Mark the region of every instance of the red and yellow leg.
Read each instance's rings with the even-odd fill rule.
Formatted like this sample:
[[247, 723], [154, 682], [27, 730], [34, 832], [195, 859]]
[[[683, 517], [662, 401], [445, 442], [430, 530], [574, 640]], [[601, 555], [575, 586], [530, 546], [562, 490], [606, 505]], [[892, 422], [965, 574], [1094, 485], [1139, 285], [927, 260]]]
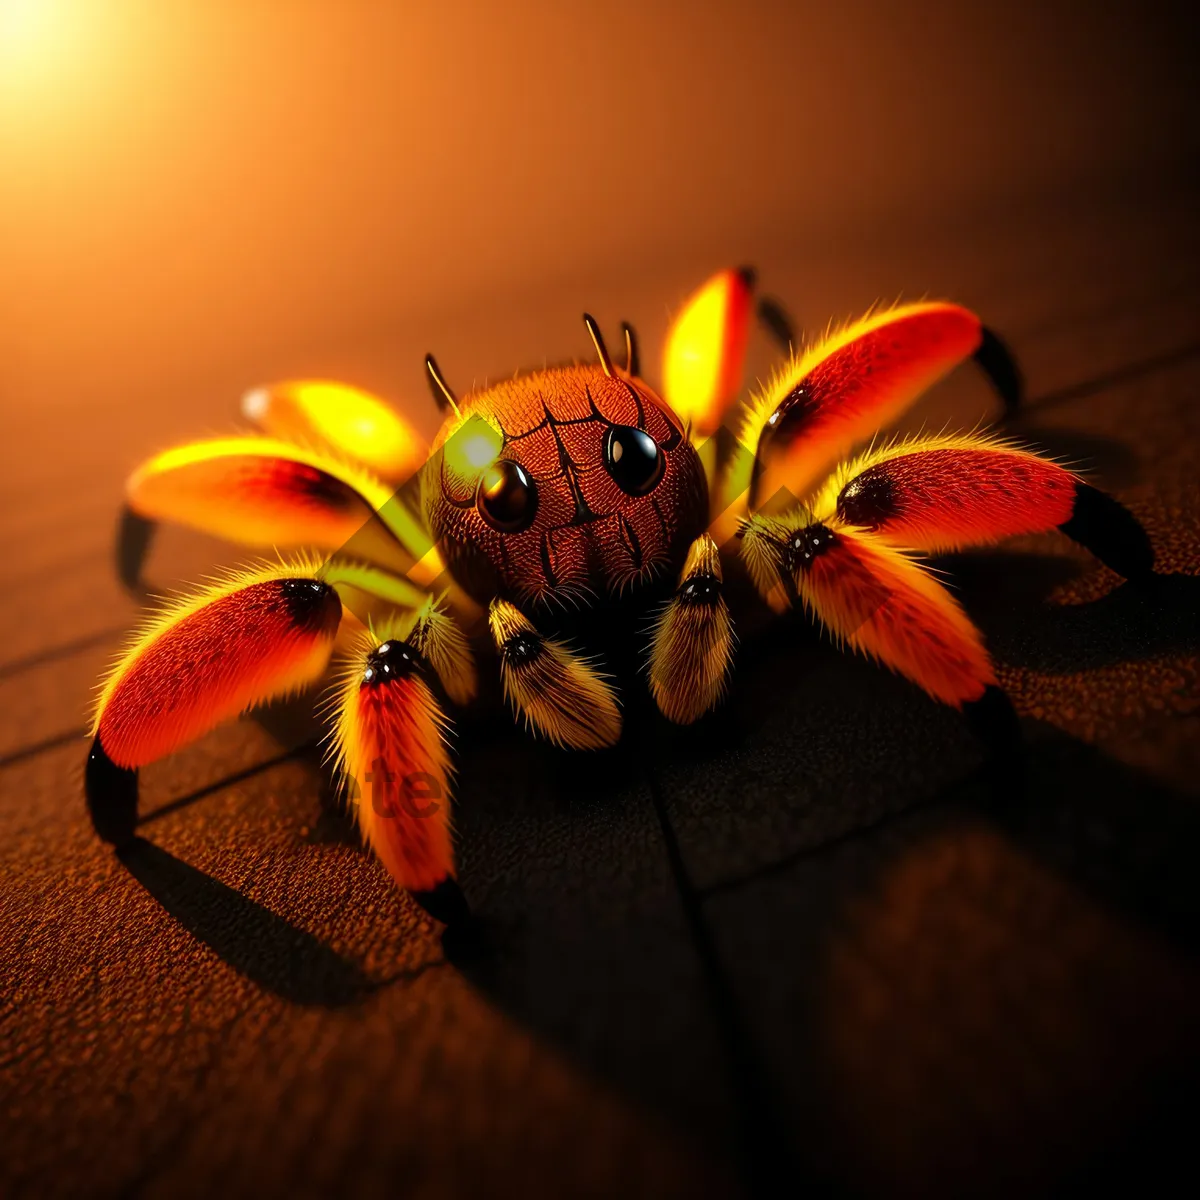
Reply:
[[692, 724], [716, 706], [724, 691], [731, 662], [734, 639], [730, 614], [722, 592], [722, 573], [717, 545], [707, 533], [696, 540], [690, 549], [675, 592], [656, 622], [653, 632], [649, 670], [650, 690], [661, 713], [677, 724]]
[[301, 546], [337, 553], [344, 561], [361, 560], [426, 590], [437, 582], [443, 584], [449, 604], [464, 617], [477, 614], [477, 608], [448, 576], [438, 550], [413, 506], [414, 499], [395, 492], [372, 475], [329, 454], [270, 438], [230, 437], [190, 443], [158, 454], [137, 470], [127, 482], [127, 506], [118, 540], [117, 553], [119, 576], [136, 590], [155, 520], [168, 520], [246, 545]]
[[988, 741], [1011, 737], [1012, 711], [1000, 691], [982, 637], [950, 593], [921, 565], [877, 536], [848, 526], [836, 518], [822, 523], [802, 508], [784, 517], [753, 516], [744, 524], [742, 556], [759, 591], [780, 611], [799, 599], [841, 645], [846, 645], [883, 664], [918, 685], [932, 697], [987, 723], [979, 732]]
[[245, 545], [288, 547], [302, 546], [346, 553], [403, 573], [432, 549], [422, 521], [379, 479], [322, 451], [304, 448], [277, 439], [239, 436], [193, 442], [159, 453], [140, 467], [127, 481], [127, 509], [135, 515], [142, 541], [139, 554], [126, 554], [127, 547], [118, 547], [124, 577], [135, 576], [146, 548], [145, 521], [171, 521]]
[[912, 438], [874, 449], [836, 471], [817, 496], [813, 509], [816, 520], [833, 520], [873, 532], [891, 544], [935, 553], [993, 543], [1007, 536], [1061, 529], [1126, 578], [1144, 576], [1153, 569], [1153, 553], [1144, 530], [1124, 507], [1056, 463], [988, 435], [974, 434]]
[[732, 518], [757, 509], [780, 494], [794, 501], [805, 496], [823, 466], [894, 419], [923, 392], [966, 358], [974, 356], [992, 378], [1010, 409], [1017, 401], [1020, 388], [1015, 366], [1000, 341], [969, 311], [953, 304], [932, 302], [905, 305], [874, 313], [839, 330], [788, 363], [754, 399], [739, 434], [741, 450], [731, 464], [720, 489], [716, 510]]
[[559, 641], [543, 636], [513, 604], [495, 599], [489, 610], [489, 627], [499, 656], [504, 693], [517, 713], [524, 716], [531, 729], [558, 746], [576, 749], [598, 749], [616, 744], [623, 724], [613, 689], [593, 664]]
[[154, 615], [122, 657], [102, 687], [91, 727], [93, 740], [86, 770], [87, 799], [99, 832], [118, 842], [131, 835], [137, 809], [137, 769], [177, 750], [225, 720], [263, 702], [307, 687], [321, 675], [328, 661], [343, 612], [340, 600], [314, 563], [298, 561], [238, 573], [191, 596], [176, 601]]
[[336, 720], [330, 753], [352, 802], [362, 834], [394, 879], [436, 918], [448, 924], [467, 917], [467, 905], [456, 882], [450, 814], [451, 772], [446, 742], [447, 721], [424, 675], [431, 667], [415, 645], [412, 630], [405, 639], [397, 625], [380, 633], [364, 633], [351, 655], [336, 702]]

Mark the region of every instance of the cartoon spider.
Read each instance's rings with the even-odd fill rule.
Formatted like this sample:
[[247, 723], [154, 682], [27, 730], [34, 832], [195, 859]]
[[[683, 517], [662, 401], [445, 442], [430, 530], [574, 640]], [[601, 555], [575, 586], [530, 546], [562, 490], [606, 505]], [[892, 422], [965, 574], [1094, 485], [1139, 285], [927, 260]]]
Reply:
[[566, 604], [597, 623], [608, 606], [667, 581], [647, 647], [649, 688], [660, 711], [673, 723], [693, 723], [719, 703], [730, 670], [734, 638], [723, 586], [723, 556], [741, 561], [763, 598], [779, 612], [800, 601], [840, 643], [874, 658], [985, 727], [1010, 712], [979, 634], [957, 602], [915, 555], [991, 543], [1005, 536], [1059, 528], [1124, 577], [1143, 576], [1153, 569], [1149, 540], [1129, 511], [1058, 464], [988, 433], [923, 436], [874, 444], [816, 485], [831, 462], [870, 437], [959, 362], [974, 356], [1012, 409], [1018, 401], [1018, 375], [1002, 343], [969, 311], [948, 303], [917, 303], [874, 312], [791, 357], [745, 406], [736, 437], [721, 427], [738, 396], [753, 303], [750, 271], [720, 272], [691, 298], [671, 328], [664, 354], [664, 400], [640, 377], [634, 333], [625, 325], [626, 366], [614, 366], [593, 319], [584, 317], [600, 361], [519, 375], [456, 401], [431, 357], [425, 363], [445, 420], [430, 449], [394, 411], [373, 397], [340, 384], [290, 383], [250, 392], [243, 409], [264, 433], [190, 443], [152, 457], [130, 477], [120, 554], [127, 579], [137, 576], [154, 520], [173, 520], [246, 544], [304, 548], [306, 554], [231, 574], [155, 613], [109, 674], [95, 709], [85, 787], [97, 829], [112, 841], [132, 835], [139, 769], [257, 704], [315, 684], [337, 648], [345, 664], [329, 705], [330, 755], [353, 797], [362, 833], [396, 880], [434, 916], [450, 923], [468, 911], [454, 878], [445, 705], [467, 705], [478, 687], [467, 629], [485, 613], [505, 696], [533, 732], [565, 748], [612, 746], [621, 734], [622, 716], [611, 680], [555, 632], [555, 618]]

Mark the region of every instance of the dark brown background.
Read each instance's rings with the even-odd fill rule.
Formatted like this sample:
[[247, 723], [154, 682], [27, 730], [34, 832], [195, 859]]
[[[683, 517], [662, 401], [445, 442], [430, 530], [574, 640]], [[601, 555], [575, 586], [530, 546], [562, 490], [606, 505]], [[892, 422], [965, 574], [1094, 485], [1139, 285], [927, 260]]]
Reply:
[[[0, 1193], [414, 1192], [730, 1193], [783, 1166], [797, 1182], [878, 1194], [1065, 1189], [1190, 1163], [1198, 1015], [1197, 629], [1200, 504], [1195, 481], [1200, 342], [1195, 115], [1186, 29], [1168, 6], [882, 4], [461, 7], [316, 3], [129, 4], [0, 1], [0, 382], [6, 563], [0, 662]], [[242, 388], [279, 375], [339, 375], [383, 392], [432, 429], [419, 360], [432, 347], [459, 388], [534, 362], [585, 353], [579, 310], [638, 323], [653, 368], [669, 311], [712, 268], [749, 260], [810, 331], [885, 296], [947, 295], [978, 308], [1022, 356], [1033, 400], [1012, 431], [1082, 463], [1144, 519], [1169, 577], [1139, 592], [1053, 537], [946, 564], [993, 648], [1032, 745], [1030, 794], [997, 805], [959, 722], [899, 682], [791, 627], [771, 634], [747, 611], [732, 704], [695, 734], [667, 730], [632, 700], [629, 744], [590, 759], [541, 750], [495, 715], [462, 724], [459, 818], [463, 884], [487, 926], [493, 953], [466, 966], [446, 962], [437, 934], [363, 854], [282, 716], [230, 726], [145, 773], [146, 841], [120, 862], [93, 837], [81, 803], [82, 722], [91, 686], [135, 615], [112, 576], [109, 543], [124, 474], [172, 439], [228, 428]], [[924, 403], [913, 421], [970, 423], [995, 411], [983, 383], [963, 371]], [[155, 550], [155, 580], [188, 579], [238, 552], [172, 531]], [[751, 373], [771, 361], [759, 338]]]

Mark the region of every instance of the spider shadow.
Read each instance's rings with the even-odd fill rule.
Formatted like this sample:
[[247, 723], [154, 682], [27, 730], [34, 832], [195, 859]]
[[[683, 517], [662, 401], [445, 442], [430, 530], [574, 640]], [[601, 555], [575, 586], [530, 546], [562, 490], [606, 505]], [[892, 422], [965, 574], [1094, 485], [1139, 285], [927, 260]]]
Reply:
[[[338, 1008], [356, 1004], [388, 984], [413, 979], [445, 961], [440, 957], [408, 967], [370, 975], [355, 961], [305, 929], [141, 836], [142, 829], [289, 760], [307, 760], [320, 782], [316, 814], [299, 833], [305, 846], [347, 846], [365, 854], [354, 817], [333, 779], [319, 771], [321, 755], [311, 739], [138, 815], [137, 796], [88, 797], [88, 813], [98, 835], [114, 845], [114, 857], [177, 923], [228, 966], [263, 989], [296, 1006]], [[318, 887], [319, 880], [297, 886]]]
[[1095, 895], [1098, 900], [1172, 940], [1192, 955], [1200, 952], [1200, 797], [1169, 785], [1046, 723], [1026, 718], [1026, 760], [1023, 785], [1016, 793], [990, 795], [980, 807], [995, 825], [1062, 876]]
[[[714, 779], [682, 838], [684, 856], [725, 854], [730, 825], [718, 802], [723, 788], [745, 787], [730, 759], [749, 746], [761, 714], [778, 708], [781, 687], [801, 692], [815, 662], [842, 669], [842, 659], [798, 616], [741, 648], [738, 677], [750, 695], [693, 729], [674, 732], [658, 724], [636, 678], [622, 679], [627, 725], [644, 736], [584, 759], [515, 735], [505, 712], [463, 721], [459, 821], [464, 885], [483, 923], [488, 945], [455, 962], [484, 996], [586, 1071], [721, 1152], [721, 1135], [729, 1120], [715, 1033], [662, 852], [645, 780], [644, 737], [674, 760], [691, 760]], [[980, 814], [1075, 885], [1191, 951], [1200, 946], [1200, 876], [1188, 869], [1200, 853], [1200, 831], [1189, 799], [1049, 727], [1034, 726], [1025, 791], [1005, 790], [984, 774], [966, 789], [941, 790], [895, 809], [886, 797], [857, 811], [848, 826], [809, 844], [792, 860], [749, 873], [724, 891], [747, 894], [770, 878], [777, 903], [755, 904], [753, 917], [764, 945], [789, 947], [785, 971], [804, 977], [846, 900], [864, 886], [863, 856], [842, 857], [846, 846], [901, 845], [913, 820], [926, 829], [967, 812]], [[355, 965], [275, 914], [140, 838], [119, 853], [127, 870], [194, 936], [254, 983], [298, 1005], [352, 1005], [374, 986]], [[854, 773], [855, 745], [811, 699], [792, 703], [786, 720], [797, 723], [795, 744], [818, 746], [834, 772]], [[871, 669], [846, 663], [845, 714], [869, 720], [878, 703], [903, 731], [911, 698], [902, 686], [856, 690]], [[1026, 593], [1045, 593], [1072, 575], [1072, 563], [1032, 555], [1027, 566], [1007, 570]], [[829, 887], [829, 904], [797, 906], [788, 896], [804, 893], [815, 874]], [[774, 1030], [755, 1028], [759, 1044], [778, 1072], [795, 1065], [778, 1061]], [[728, 968], [739, 986], [757, 950]], [[352, 837], [344, 820], [330, 815], [329, 837]], [[953, 951], [935, 941], [920, 950], [936, 957]], [[935, 730], [951, 727], [953, 715], [939, 712]], [[807, 1021], [801, 1004], [788, 1019]]]
[[[475, 787], [493, 793], [483, 808], [516, 821], [522, 838], [585, 806], [640, 839], [638, 776], [647, 766], [665, 787], [684, 859], [703, 873], [728, 861], [719, 892], [751, 894], [759, 884], [822, 876], [838, 898], [858, 891], [859, 845], [903, 844], [910, 821], [928, 829], [969, 816], [986, 822], [1092, 902], [1120, 914], [1152, 938], [1166, 938], [1187, 955], [1200, 949], [1200, 811], [1193, 798], [1050, 726], [1024, 720], [1028, 743], [1023, 770], [986, 764], [946, 786], [947, 766], [975, 757], [956, 717], [900, 682], [838, 654], [799, 613], [780, 621], [739, 627], [737, 692], [731, 702], [693, 727], [678, 730], [657, 718], [636, 677], [621, 680], [627, 735], [618, 748], [580, 763], [528, 746], [517, 753], [543, 761], [548, 771], [545, 793], [499, 797], [500, 767], [464, 777], [463, 806], [477, 810]], [[501, 885], [479, 892], [480, 910], [497, 918], [489, 962], [462, 967], [495, 1003], [609, 1083], [708, 1138], [711, 1134], [691, 1108], [701, 1098], [714, 1105], [712, 1079], [701, 1082], [688, 1072], [708, 1057], [700, 983], [680, 971], [678, 901], [667, 896], [654, 908], [629, 899], [654, 870], [645, 845], [633, 841], [627, 848], [587, 845], [586, 856], [619, 855], [607, 873], [591, 871], [591, 895], [562, 863], [529, 865], [540, 878], [514, 902]], [[1009, 553], [960, 556], [948, 561], [969, 608], [982, 610], [990, 641], [1018, 646], [1010, 660], [1062, 672], [1193, 649], [1200, 581], [1176, 575], [1118, 587], [1100, 600], [1080, 605], [1052, 606], [1048, 595], [1087, 569], [1074, 559], [1050, 554]], [[840, 919], [840, 901], [825, 906], [752, 904], [753, 936], [775, 952], [816, 953]], [[777, 840], [783, 832], [795, 848], [746, 870], [738, 840]], [[661, 1042], [650, 1056], [645, 1028], [622, 1029], [624, 1003], [631, 992], [640, 996], [639, 1012], [653, 1012]], [[499, 824], [479, 838], [480, 851], [519, 861], [532, 843], [511, 843]], [[732, 953], [733, 987], [745, 997], [747, 970], [770, 989], [771, 969]], [[764, 763], [766, 720], [792, 763]], [[757, 789], [775, 789], [758, 808], [793, 807], [783, 818], [744, 811]], [[724, 900], [702, 887], [703, 908], [713, 920]], [[850, 801], [845, 812], [821, 800], [826, 789]], [[919, 950], [934, 957], [956, 953], [934, 940]], [[759, 1042], [769, 1061], [777, 1049], [768, 1035]], [[468, 891], [477, 879], [473, 862], [466, 874]], [[469, 847], [474, 814], [462, 826]]]
[[[586, 782], [568, 756], [498, 740], [496, 759], [487, 747], [463, 780], [464, 883], [488, 926], [488, 956], [456, 963], [488, 999], [591, 1074], [721, 1152], [712, 1114], [738, 1101], [726, 1093], [702, 985], [689, 963], [692, 950], [678, 916], [679, 902], [655, 862], [662, 849], [646, 836], [637, 741], [589, 760]], [[1200, 811], [1192, 798], [1049, 726], [1026, 720], [1026, 768], [1023, 777], [985, 767], [921, 795], [883, 793], [856, 807], [849, 822], [797, 810], [797, 849], [700, 896], [760, 1055], [784, 1089], [800, 1088], [799, 1110], [784, 1104], [784, 1128], [800, 1149], [800, 1170], [822, 1179], [820, 1155], [806, 1140], [807, 1118], [822, 1105], [811, 1064], [783, 1050], [817, 1031], [826, 946], [857, 896], [870, 891], [894, 857], [964, 820], [982, 822], [1070, 886], [1074, 913], [1095, 905], [1121, 915], [1141, 938], [1165, 939], [1189, 956], [1200, 950]], [[653, 767], [686, 759], [709, 784], [702, 793], [670, 791], [681, 848], [688, 863], [738, 861], [737, 830], [745, 758], [756, 753], [755, 714], [777, 707], [780, 678], [804, 678], [814, 653], [834, 655], [798, 626], [763, 654], [749, 686], [763, 690], [719, 738], [717, 724], [658, 742]], [[858, 704], [864, 722], [875, 705], [910, 734], [885, 749], [874, 771], [886, 775], [890, 758], [908, 772], [902, 742], [928, 730], [922, 716], [909, 723], [908, 710], [921, 704], [901, 686], [877, 694], [851, 685], [830, 710], [794, 702], [783, 716], [790, 744], [820, 745], [829, 776], [861, 777], [849, 705]], [[1016, 978], [1073, 954], [1068, 931], [1046, 930], [1025, 952], [1016, 927], [1006, 936]], [[935, 923], [912, 948], [914, 960], [951, 974], [961, 946]], [[1020, 1052], [1022, 1031], [988, 1026], [997, 1080], [978, 1079], [980, 1101], [1000, 1082], [1006, 1039]], [[1095, 1154], [1132, 1155], [1146, 1127], [1124, 1129]], [[760, 1017], [789, 996], [778, 1028]], [[726, 925], [731, 903], [743, 909], [746, 928]], [[939, 746], [929, 745], [929, 780], [938, 779]], [[1029, 1153], [1053, 1147], [1052, 1134], [1042, 1131]], [[525, 777], [492, 769], [524, 761]], [[1023, 1130], [1007, 1126], [1000, 1133], [1020, 1145]], [[963, 997], [963, 1025], [977, 1019]], [[626, 719], [641, 721], [644, 714], [631, 703]], [[521, 778], [521, 788], [508, 791], [504, 782]], [[1001, 903], [994, 918], [1009, 920]], [[897, 1003], [906, 990], [896, 979]]]
[[1030, 422], [1025, 413], [1019, 412], [1006, 423], [1006, 432], [1011, 432], [1022, 445], [1028, 445], [1042, 454], [1082, 472], [1095, 484], [1107, 488], [1123, 488], [1139, 483], [1142, 478], [1141, 464], [1135, 452], [1125, 442], [1080, 429], [1038, 425]]
[[375, 985], [353, 962], [344, 958], [314, 936], [209, 875], [184, 862], [139, 835], [115, 851], [117, 858], [129, 873], [185, 930], [215, 953], [223, 962], [267, 991], [300, 1006], [340, 1007], [360, 1001]]
[[1171, 653], [1194, 653], [1200, 646], [1200, 577], [1174, 573], [1156, 574], [1141, 582], [1123, 581], [1100, 598], [1080, 603], [1049, 603], [1046, 598], [1057, 587], [1078, 578], [1080, 566], [1072, 560], [1058, 556], [1009, 551], [961, 554], [936, 563], [951, 577], [964, 604], [984, 632], [997, 659], [1005, 664], [1057, 674], [1099, 669], [1122, 662], [1136, 662]]
[[[1199, 994], [1180, 985], [1200, 944], [1200, 818], [1195, 799], [1047, 725], [1026, 721], [1029, 745], [1025, 788], [1013, 788], [1012, 778], [983, 768], [872, 825], [865, 816], [850, 836], [808, 846], [709, 891], [705, 905], [781, 1091], [787, 1126], [797, 1139], [801, 1159], [832, 1164], [835, 1176], [862, 1180], [856, 1166], [868, 1162], [866, 1195], [1065, 1194], [1107, 1172], [1130, 1183], [1144, 1179], [1148, 1164], [1187, 1164], [1191, 1118], [1178, 1120], [1180, 1101], [1194, 1117], [1200, 1058], [1188, 1010]], [[890, 1111], [894, 1129], [879, 1134], [872, 1119]], [[899, 1088], [907, 1102], [888, 1108]]]

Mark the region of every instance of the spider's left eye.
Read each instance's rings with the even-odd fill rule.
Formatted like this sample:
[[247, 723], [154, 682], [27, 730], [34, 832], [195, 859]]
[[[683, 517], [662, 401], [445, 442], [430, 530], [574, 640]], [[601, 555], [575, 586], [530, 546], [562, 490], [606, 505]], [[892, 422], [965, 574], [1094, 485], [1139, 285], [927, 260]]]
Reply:
[[489, 466], [480, 479], [477, 494], [477, 505], [485, 520], [497, 530], [507, 533], [520, 532], [532, 523], [537, 507], [537, 491], [533, 480], [521, 465], [513, 461], [502, 459]]
[[661, 480], [665, 467], [665, 460], [661, 449], [651, 437], [643, 431], [631, 426], [613, 426], [604, 438], [604, 460], [607, 471], [622, 490], [631, 495], [640, 496], [649, 493]]

